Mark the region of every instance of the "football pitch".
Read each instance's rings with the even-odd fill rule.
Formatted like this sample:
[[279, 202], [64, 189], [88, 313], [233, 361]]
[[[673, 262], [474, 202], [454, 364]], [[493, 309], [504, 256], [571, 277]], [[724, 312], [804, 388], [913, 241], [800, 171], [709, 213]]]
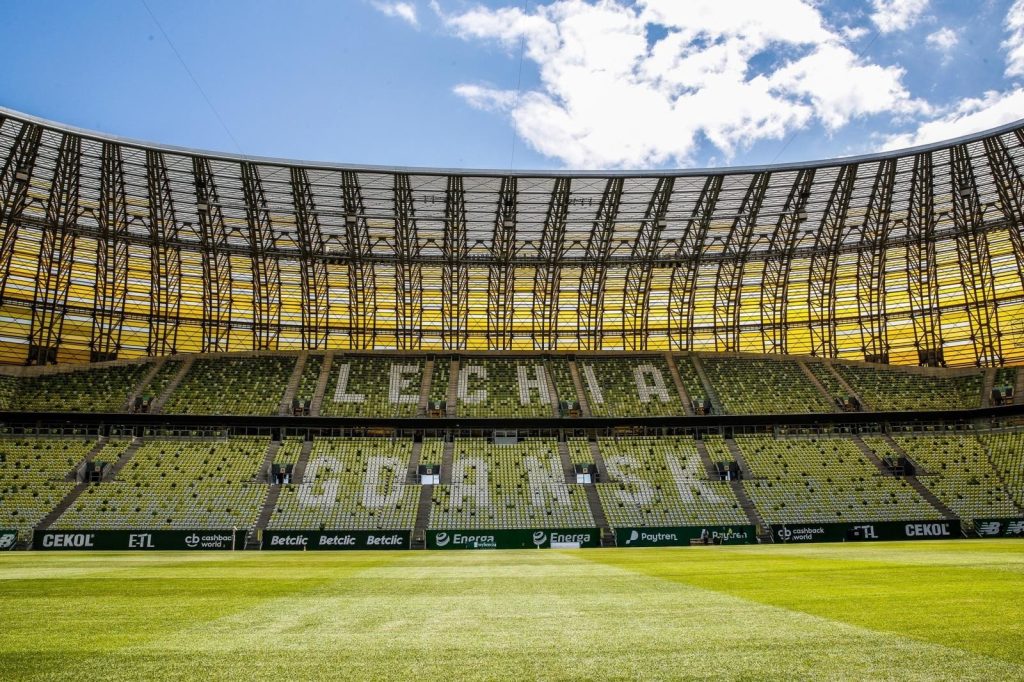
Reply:
[[1024, 541], [993, 540], [661, 549], [414, 552], [7, 553], [0, 556], [0, 679], [181, 679], [412, 678], [456, 680], [471, 678], [811, 678], [1024, 679]]

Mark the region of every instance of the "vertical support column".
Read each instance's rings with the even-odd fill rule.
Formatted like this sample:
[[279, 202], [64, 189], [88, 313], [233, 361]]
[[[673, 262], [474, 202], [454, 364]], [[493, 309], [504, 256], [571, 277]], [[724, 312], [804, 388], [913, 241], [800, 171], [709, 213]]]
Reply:
[[983, 229], [983, 218], [973, 166], [967, 145], [960, 145], [951, 149], [953, 217], [957, 235], [956, 239], [958, 260], [963, 288], [965, 306], [971, 330], [971, 339], [974, 349], [976, 364], [983, 367], [1002, 363], [1002, 343], [995, 297], [994, 278], [987, 236]]
[[896, 180], [896, 159], [887, 159], [880, 162], [862, 226], [857, 259], [856, 297], [858, 304], [858, 316], [864, 359], [874, 362], [888, 362], [889, 348], [885, 316], [886, 308], [886, 257], [893, 192]]
[[810, 263], [808, 282], [808, 315], [812, 356], [831, 358], [837, 356], [836, 337], [836, 317], [835, 296], [839, 249], [842, 242], [857, 172], [857, 165], [851, 164], [840, 168], [817, 233]]
[[932, 154], [927, 152], [915, 156], [906, 226], [907, 246], [905, 270], [907, 274], [910, 311], [914, 335], [914, 343], [920, 358], [924, 355], [940, 353], [942, 347], [941, 324], [937, 269], [937, 258], [935, 250], [935, 221]]
[[688, 221], [675, 256], [675, 263], [671, 275], [669, 291], [669, 323], [670, 345], [678, 350], [687, 350], [692, 347], [694, 335], [695, 294], [699, 268], [706, 246], [707, 236], [723, 184], [723, 175], [712, 175], [707, 179]]
[[0, 216], [0, 227], [2, 234], [0, 241], [0, 300], [3, 299], [10, 274], [11, 263], [20, 225], [21, 217], [28, 202], [28, 192], [41, 141], [42, 127], [31, 124], [23, 124], [0, 174], [0, 206], [3, 212]]
[[602, 336], [604, 297], [608, 263], [615, 226], [624, 185], [623, 179], [619, 177], [608, 180], [594, 220], [585, 252], [585, 259], [581, 270], [580, 285], [577, 313], [577, 331], [579, 335], [579, 348], [586, 350], [599, 350], [602, 346]]
[[355, 171], [343, 171], [342, 176], [342, 191], [345, 210], [345, 233], [347, 253], [349, 296], [348, 314], [349, 320], [350, 345], [352, 349], [373, 349], [376, 345], [376, 282], [374, 265], [370, 260], [372, 248], [358, 176]]
[[327, 265], [324, 259], [324, 242], [311, 184], [306, 169], [293, 167], [291, 171], [292, 202], [294, 209], [300, 258], [301, 276], [301, 328], [303, 348], [318, 349], [327, 347], [329, 322], [330, 300]]
[[101, 154], [100, 198], [97, 214], [98, 232], [96, 254], [96, 268], [93, 313], [93, 322], [90, 345], [93, 359], [107, 360], [116, 358], [121, 346], [121, 336], [125, 318], [125, 305], [128, 281], [128, 220], [124, 169], [120, 145], [112, 142], [103, 142]]
[[446, 193], [445, 224], [442, 246], [443, 265], [442, 270], [442, 347], [447, 350], [466, 349], [468, 340], [468, 271], [465, 260], [468, 255], [466, 206], [462, 177], [452, 175], [448, 177]]
[[666, 217], [675, 181], [674, 177], [664, 177], [659, 179], [648, 205], [632, 249], [630, 261], [626, 275], [622, 312], [623, 322], [623, 347], [630, 350], [643, 350], [647, 348], [649, 321], [649, 304], [654, 262], [666, 224]]
[[739, 211], [726, 238], [716, 277], [714, 315], [714, 334], [716, 351], [739, 352], [741, 299], [743, 275], [759, 213], [765, 197], [770, 179], [770, 173], [762, 172], [754, 175], [742, 201]]
[[397, 346], [401, 349], [420, 349], [422, 336], [422, 266], [419, 261], [420, 247], [412, 193], [409, 176], [405, 174], [395, 173], [394, 180], [395, 250], [397, 261], [395, 268], [395, 302]]
[[176, 353], [181, 301], [181, 261], [180, 250], [176, 245], [179, 240], [179, 227], [175, 213], [167, 170], [162, 153], [154, 150], [148, 150], [146, 156], [149, 203], [150, 251], [151, 266], [149, 332], [148, 354], [156, 356]]
[[203, 157], [192, 157], [197, 213], [204, 256], [203, 261], [203, 289], [202, 352], [226, 352], [230, 350], [230, 336], [234, 303], [232, 298], [231, 277], [231, 265], [226, 231], [210, 159]]
[[807, 222], [806, 208], [811, 194], [815, 173], [815, 169], [802, 169], [797, 175], [771, 236], [764, 268], [760, 295], [762, 346], [763, 352], [785, 354], [788, 350], [788, 298], [791, 268], [799, 238], [800, 227]]
[[514, 310], [515, 269], [514, 265], [517, 210], [517, 180], [514, 176], [502, 178], [495, 218], [495, 222], [490, 255], [491, 260], [488, 268], [487, 347], [493, 350], [507, 350], [511, 348]]
[[532, 335], [534, 348], [541, 350], [557, 350], [558, 299], [561, 276], [561, 261], [565, 253], [565, 246], [564, 242], [571, 186], [571, 178], [559, 177], [555, 181], [549, 204], [539, 249], [540, 263], [535, 270], [531, 318], [533, 326]]
[[254, 350], [274, 350], [278, 348], [281, 326], [281, 295], [280, 264], [274, 252], [276, 248], [272, 221], [257, 165], [244, 161], [241, 166], [243, 188], [246, 205], [246, 215], [249, 231], [249, 245], [252, 263], [252, 283], [253, 335], [252, 346]]
[[81, 139], [66, 133], [61, 142], [48, 195], [45, 223], [43, 227], [37, 266], [30, 335], [29, 364], [52, 364], [57, 362], [56, 353], [61, 341], [70, 286], [76, 239], [74, 229], [81, 211], [79, 198], [81, 154]]

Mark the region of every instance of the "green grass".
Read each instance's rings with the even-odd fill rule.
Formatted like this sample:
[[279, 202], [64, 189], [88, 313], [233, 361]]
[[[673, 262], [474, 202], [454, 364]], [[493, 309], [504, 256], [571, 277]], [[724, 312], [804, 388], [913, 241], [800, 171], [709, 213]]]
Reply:
[[412, 678], [458, 680], [469, 678], [659, 678], [704, 677], [759, 679], [1024, 679], [1024, 541], [979, 541], [567, 551], [288, 553], [7, 553], [0, 556], [0, 678], [179, 679]]

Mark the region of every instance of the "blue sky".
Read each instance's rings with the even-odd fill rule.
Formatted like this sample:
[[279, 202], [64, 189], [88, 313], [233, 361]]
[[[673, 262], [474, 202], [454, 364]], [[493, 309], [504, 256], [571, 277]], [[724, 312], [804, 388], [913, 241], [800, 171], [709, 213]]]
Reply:
[[208, 1], [39, 2], [0, 5], [0, 24], [6, 28], [0, 47], [0, 105], [77, 126], [152, 141], [254, 155], [372, 164], [482, 168], [651, 168], [762, 164], [854, 154], [944, 139], [1024, 118], [1024, 0], [868, 0], [860, 2], [813, 2], [806, 0], [649, 0], [470, 2], [462, 0]]

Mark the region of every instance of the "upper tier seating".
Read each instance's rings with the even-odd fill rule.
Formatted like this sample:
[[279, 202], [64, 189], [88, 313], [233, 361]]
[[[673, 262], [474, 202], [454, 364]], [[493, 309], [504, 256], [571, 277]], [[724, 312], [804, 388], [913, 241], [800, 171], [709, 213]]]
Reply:
[[434, 361], [429, 393], [429, 401], [434, 402], [446, 402], [448, 398], [448, 394], [451, 370], [451, 359], [447, 356], [437, 356]]
[[412, 448], [412, 440], [391, 440], [379, 438], [318, 438], [314, 442], [302, 483], [283, 486], [268, 527], [274, 529], [366, 530], [387, 529], [410, 529], [414, 526], [420, 486], [405, 484]]
[[145, 363], [132, 364], [42, 375], [34, 377], [25, 377], [21, 380], [16, 399], [16, 408], [28, 411], [124, 412], [129, 394], [138, 386], [149, 367]]
[[461, 439], [456, 441], [451, 485], [434, 486], [429, 527], [437, 529], [560, 528], [594, 527], [594, 522], [583, 486], [566, 484], [555, 441], [543, 439], [522, 441], [514, 445], [493, 445], [482, 439]]
[[[702, 405], [707, 400], [711, 399], [699, 376], [689, 356], [675, 356], [673, 359], [676, 365], [681, 380], [690, 400]], [[721, 406], [717, 406], [717, 410], [721, 410]], [[713, 405], [711, 409], [715, 410], [716, 406]]]
[[173, 393], [163, 409], [164, 413], [173, 414], [273, 415], [277, 414], [286, 387], [296, 360], [295, 356], [261, 356], [244, 358], [197, 358], [189, 372]]
[[577, 365], [593, 416], [667, 416], [684, 414], [683, 407], [664, 357], [660, 356], [642, 356], [638, 357], [597, 357], [577, 358]]
[[147, 400], [160, 398], [164, 391], [171, 382], [181, 367], [181, 361], [168, 359], [163, 364], [157, 371], [149, 383], [143, 388], [142, 397]]
[[557, 395], [559, 402], [564, 402], [569, 403], [570, 407], [575, 403], [580, 402], [572, 377], [569, 362], [563, 358], [554, 358], [546, 361]]
[[835, 375], [824, 363], [817, 361], [807, 361], [805, 364], [825, 388], [834, 401], [836, 398], [847, 399], [851, 397], [850, 392], [843, 386]]
[[1013, 431], [995, 432], [979, 436], [980, 441], [989, 454], [990, 460], [1011, 498], [1020, 509], [1024, 509], [1024, 431], [1017, 430]]
[[936, 435], [904, 436], [895, 437], [896, 442], [918, 466], [917, 476], [940, 500], [965, 521], [980, 518], [1008, 518], [1020, 515], [1020, 511], [1013, 504], [982, 446], [973, 434], [962, 433]]
[[0, 375], [0, 410], [8, 410], [17, 409], [16, 400], [16, 393], [20, 382], [16, 377], [4, 375]]
[[752, 414], [830, 412], [832, 407], [794, 361], [784, 360], [703, 356], [701, 360], [709, 378], [723, 404], [720, 411], [730, 414]]
[[846, 382], [876, 411], [949, 410], [979, 407], [984, 376], [980, 371], [964, 376], [933, 376], [917, 373], [911, 370], [887, 369], [881, 366], [874, 367], [836, 362], [832, 364]]
[[854, 442], [847, 438], [796, 438], [776, 439], [770, 436], [738, 436], [736, 441], [755, 479], [742, 482], [766, 523], [777, 524], [940, 519], [941, 515], [904, 480], [883, 475], [859, 450]]
[[144, 442], [117, 475], [115, 481], [90, 485], [68, 510], [53, 524], [56, 529], [146, 529], [151, 530], [252, 528], [267, 493], [267, 485], [256, 482], [269, 444], [265, 438], [237, 437], [223, 440], [154, 440]]
[[[299, 384], [296, 390], [295, 399], [299, 401], [300, 405], [304, 406], [307, 401], [312, 402], [318, 384], [324, 361], [324, 356], [320, 355], [309, 355], [302, 370]], [[325, 401], [327, 396], [325, 391]]]
[[66, 480], [68, 475], [85, 457], [96, 444], [94, 440], [53, 438], [5, 438], [0, 438], [0, 529], [16, 529], [24, 540], [31, 531], [75, 486], [74, 482]]
[[610, 526], [648, 526], [745, 525], [750, 523], [728, 483], [708, 480], [692, 437], [673, 436], [659, 438], [635, 437], [599, 440], [599, 446], [611, 480], [597, 485], [603, 509]]
[[460, 364], [456, 390], [458, 417], [551, 417], [555, 398], [551, 393], [543, 360], [526, 358], [498, 359], [493, 358], [463, 357]]
[[424, 362], [422, 358], [351, 356], [335, 355], [320, 411], [325, 416], [368, 417], [414, 417], [417, 410]]

